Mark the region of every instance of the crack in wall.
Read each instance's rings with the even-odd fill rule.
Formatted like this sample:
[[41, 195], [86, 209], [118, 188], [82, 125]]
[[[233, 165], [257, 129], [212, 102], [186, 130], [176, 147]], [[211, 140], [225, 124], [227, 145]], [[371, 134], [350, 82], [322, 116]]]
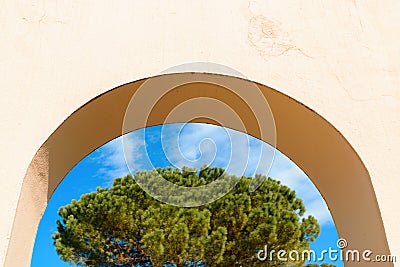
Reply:
[[304, 57], [312, 58], [295, 45], [291, 39], [287, 31], [284, 30], [279, 22], [271, 19], [261, 14], [256, 14], [252, 11], [250, 6], [257, 2], [249, 2], [249, 6], [248, 8], [251, 14], [251, 17], [249, 21], [248, 32], [248, 41], [258, 52], [265, 60], [268, 60], [272, 57], [278, 57], [292, 51], [301, 53]]

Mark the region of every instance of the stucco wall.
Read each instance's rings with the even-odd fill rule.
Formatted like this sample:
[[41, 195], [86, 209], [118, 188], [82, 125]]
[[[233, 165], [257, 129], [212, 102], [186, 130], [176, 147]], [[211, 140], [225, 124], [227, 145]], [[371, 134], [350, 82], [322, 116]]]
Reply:
[[272, 87], [300, 101], [324, 117], [344, 135], [360, 156], [370, 173], [380, 208], [392, 254], [400, 256], [399, 208], [400, 198], [397, 192], [400, 185], [396, 167], [400, 164], [399, 152], [400, 148], [400, 40], [396, 33], [400, 32], [400, 2], [396, 1], [280, 1], [192, 1], [120, 1], [116, 3], [104, 1], [17, 1], [0, 2], [0, 71], [3, 75], [0, 80], [1, 96], [1, 136], [0, 200], [2, 211], [0, 215], [0, 266], [4, 260], [21, 184], [29, 163], [40, 146], [64, 119], [83, 104], [105, 91], [124, 83], [153, 75], [171, 66], [191, 61], [211, 61], [227, 65], [240, 71], [253, 80]]

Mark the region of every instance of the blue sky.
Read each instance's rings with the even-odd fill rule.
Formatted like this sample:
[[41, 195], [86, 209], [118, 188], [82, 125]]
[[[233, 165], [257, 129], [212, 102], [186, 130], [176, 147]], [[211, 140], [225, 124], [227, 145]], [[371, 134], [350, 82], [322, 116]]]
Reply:
[[[338, 235], [331, 216], [325, 202], [311, 180], [288, 158], [268, 145], [247, 135], [221, 127], [204, 124], [196, 124], [173, 124], [142, 129], [113, 140], [97, 149], [79, 162], [67, 175], [63, 181], [58, 187], [50, 200], [39, 226], [32, 258], [31, 267], [67, 267], [71, 265], [61, 261], [55, 251], [51, 237], [56, 228], [57, 212], [60, 207], [70, 203], [72, 199], [79, 199], [80, 195], [93, 191], [99, 186], [103, 187], [111, 185], [113, 179], [138, 170], [147, 170], [157, 167], [173, 166], [178, 167], [185, 166], [199, 168], [203, 165], [207, 165], [223, 167], [231, 174], [252, 176], [256, 173], [266, 174], [295, 190], [298, 197], [304, 201], [306, 209], [306, 215], [310, 214], [317, 218], [321, 226], [321, 233], [315, 242], [311, 244], [311, 248], [317, 252], [331, 247], [336, 250]], [[338, 266], [343, 266], [343, 262], [333, 262]], [[327, 258], [325, 262], [331, 262]]]

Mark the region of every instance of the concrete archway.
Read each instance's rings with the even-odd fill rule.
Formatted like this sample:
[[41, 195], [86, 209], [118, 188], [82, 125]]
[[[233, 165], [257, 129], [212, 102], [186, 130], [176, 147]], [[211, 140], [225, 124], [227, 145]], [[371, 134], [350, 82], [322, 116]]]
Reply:
[[[268, 101], [276, 123], [277, 139], [277, 148], [302, 168], [318, 188], [328, 205], [340, 236], [347, 239], [352, 249], [370, 249], [376, 254], [390, 254], [379, 209], [369, 174], [360, 158], [343, 136], [330, 124], [315, 112], [285, 95], [266, 86], [257, 84]], [[47, 140], [37, 152], [30, 165], [24, 180], [5, 262], [5, 267], [18, 266], [29, 266], [34, 241], [37, 228], [48, 201], [58, 185], [74, 165], [96, 148], [121, 135], [122, 124], [126, 108], [133, 94], [145, 80], [140, 80], [119, 87], [95, 98], [68, 117]], [[174, 96], [174, 100], [182, 100], [192, 97], [194, 92], [201, 92], [196, 95], [230, 101], [222, 88], [204, 83], [195, 83], [182, 86]], [[189, 73], [159, 76], [154, 79], [163, 84], [171, 80], [189, 80], [197, 76], [208, 76], [216, 74], [202, 74]], [[151, 117], [146, 126], [160, 125], [172, 107], [165, 105], [159, 105], [158, 113]], [[220, 76], [219, 78], [235, 84], [248, 83], [248, 81], [228, 76]], [[249, 124], [248, 133], [260, 139], [258, 129]], [[345, 266], [364, 266], [367, 262], [348, 262]], [[215, 123], [212, 121], [199, 118], [198, 122]], [[235, 125], [222, 125], [234, 129]], [[391, 262], [381, 266], [394, 266]], [[238, 112], [248, 112], [239, 108]], [[235, 102], [231, 102], [233, 106], [239, 104]], [[132, 124], [132, 130], [138, 129]], [[267, 142], [271, 140], [262, 139]]]

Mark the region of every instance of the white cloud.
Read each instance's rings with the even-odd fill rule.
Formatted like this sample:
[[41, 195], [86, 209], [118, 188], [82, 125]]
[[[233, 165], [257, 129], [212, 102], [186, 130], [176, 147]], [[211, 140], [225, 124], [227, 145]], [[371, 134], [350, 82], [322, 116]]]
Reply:
[[[169, 125], [165, 126], [166, 137], [163, 140], [164, 149], [172, 165], [179, 167], [186, 166], [199, 168], [204, 164], [222, 167], [226, 169], [228, 173], [239, 175], [253, 175], [257, 172], [265, 172], [269, 169], [272, 158], [273, 151], [267, 145], [261, 146], [261, 142], [251, 137], [236, 131], [221, 127], [205, 124], [187, 124], [181, 130], [182, 124], [176, 124], [175, 127]], [[260, 154], [264, 155], [259, 163]]]
[[[98, 171], [98, 175], [106, 180], [106, 186], [110, 185], [113, 179], [117, 177], [122, 177], [128, 174], [129, 170], [125, 160], [124, 153], [124, 147], [126, 152], [128, 151], [127, 155], [134, 155], [139, 156], [141, 152], [140, 148], [143, 144], [143, 141], [136, 135], [132, 134], [124, 137], [125, 147], [123, 145], [122, 141], [122, 137], [117, 138], [109, 142], [98, 149], [92, 158], [103, 166]], [[138, 163], [137, 167], [138, 169], [142, 167], [140, 161], [133, 161]]]
[[276, 158], [269, 174], [269, 176], [277, 180], [281, 181], [281, 183], [296, 191], [296, 196], [303, 200], [306, 210], [305, 216], [312, 215], [316, 218], [321, 225], [334, 225], [328, 208], [324, 200], [318, 190], [312, 182], [300, 168], [283, 154], [277, 151]]

